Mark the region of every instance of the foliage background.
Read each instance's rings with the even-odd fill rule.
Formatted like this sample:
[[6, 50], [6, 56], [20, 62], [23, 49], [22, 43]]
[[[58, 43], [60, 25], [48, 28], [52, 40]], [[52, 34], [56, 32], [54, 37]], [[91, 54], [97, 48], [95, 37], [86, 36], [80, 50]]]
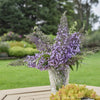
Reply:
[[98, 0], [88, 0], [88, 3], [87, 0], [51, 0], [15, 0], [0, 0], [0, 35], [4, 34], [5, 32], [12, 31], [18, 34], [27, 34], [31, 32], [32, 32], [34, 26], [38, 25], [45, 34], [53, 34], [55, 35], [57, 31], [57, 26], [59, 23], [60, 18], [63, 12], [67, 10], [67, 15], [69, 24], [69, 28], [73, 23], [73, 21], [77, 21], [78, 24], [77, 29], [78, 30], [84, 25], [85, 25], [85, 29], [84, 32], [86, 30], [90, 32], [91, 32], [91, 29], [94, 23], [98, 21], [98, 16], [95, 15], [91, 10], [93, 5], [98, 3], [100, 1]]

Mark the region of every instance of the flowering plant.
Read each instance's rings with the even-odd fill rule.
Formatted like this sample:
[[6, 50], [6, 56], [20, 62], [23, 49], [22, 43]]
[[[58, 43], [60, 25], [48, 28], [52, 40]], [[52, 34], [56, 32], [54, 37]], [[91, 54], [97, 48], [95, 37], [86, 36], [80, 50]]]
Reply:
[[6, 41], [15, 40], [20, 41], [22, 39], [22, 35], [19, 35], [11, 31], [7, 33], [6, 33], [2, 36], [1, 37], [1, 41]]
[[[100, 100], [100, 95], [99, 97], [93, 89], [89, 89], [84, 85], [68, 84], [70, 85], [62, 86], [62, 88], [60, 88], [58, 92], [57, 91], [55, 95], [53, 94], [51, 94], [50, 99], [51, 100]], [[92, 99], [89, 99], [90, 98]]]
[[65, 15], [65, 12], [61, 18], [60, 23], [60, 24], [58, 28], [57, 37], [56, 35], [55, 41], [54, 43], [49, 45], [49, 40], [48, 42], [44, 42], [44, 40], [48, 40], [47, 37], [40, 32], [40, 37], [35, 35], [39, 35], [36, 33], [32, 33], [35, 34], [33, 38], [31, 36], [31, 40], [34, 41], [35, 39], [35, 42], [40, 52], [41, 53], [39, 53], [34, 56], [28, 56], [27, 58], [28, 66], [30, 67], [34, 67], [41, 70], [46, 70], [51, 68], [52, 67], [58, 70], [64, 70], [69, 67], [72, 69], [73, 69], [72, 65], [78, 64], [78, 60], [81, 58], [79, 57], [80, 51], [80, 45], [81, 41], [80, 40], [80, 36], [81, 36], [79, 32], [75, 32], [72, 34], [70, 34], [68, 28], [67, 19]]

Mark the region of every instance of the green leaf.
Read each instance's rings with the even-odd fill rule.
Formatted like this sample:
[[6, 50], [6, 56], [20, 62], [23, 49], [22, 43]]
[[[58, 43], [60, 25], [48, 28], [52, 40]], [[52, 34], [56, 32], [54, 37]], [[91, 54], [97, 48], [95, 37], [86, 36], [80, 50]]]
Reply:
[[46, 54], [42, 55], [44, 58], [50, 57], [50, 55]]
[[[41, 58], [42, 57], [44, 57], [46, 60], [47, 57], [51, 57], [49, 56], [51, 55], [45, 54], [43, 55], [37, 59], [36, 60], [36, 67], [38, 65], [39, 61]], [[47, 65], [47, 62], [46, 62], [42, 65]]]
[[78, 70], [79, 64], [78, 60], [77, 62], [76, 60], [76, 70]]
[[49, 62], [44, 62], [43, 66], [47, 65], [48, 63]]
[[36, 67], [38, 65], [39, 61], [41, 58], [40, 56], [37, 60], [36, 58]]
[[36, 67], [38, 65], [39, 61], [38, 59], [36, 62]]
[[71, 65], [68, 67], [70, 67], [72, 71], [74, 71], [73, 67]]

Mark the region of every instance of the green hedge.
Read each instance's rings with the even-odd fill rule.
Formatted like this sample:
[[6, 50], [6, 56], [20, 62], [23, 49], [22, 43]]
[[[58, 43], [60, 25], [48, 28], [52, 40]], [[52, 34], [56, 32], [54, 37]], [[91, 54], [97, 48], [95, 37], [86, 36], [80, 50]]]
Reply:
[[36, 45], [35, 44], [31, 44], [27, 42], [23, 41], [7, 41], [7, 42], [10, 46], [11, 47], [19, 46], [25, 48], [29, 47], [34, 48], [36, 48]]
[[93, 33], [94, 34], [89, 35], [85, 38], [83, 43], [83, 47], [92, 48], [96, 47], [100, 47], [100, 31], [97, 31]]
[[0, 42], [0, 52], [4, 52], [8, 53], [8, 51], [9, 47], [10, 47], [8, 43], [4, 42]]
[[36, 47], [37, 46], [33, 43], [31, 44], [27, 42], [23, 41], [19, 42], [25, 45], [24, 46], [25, 48], [30, 47], [35, 49]]
[[26, 48], [20, 47], [21, 46], [16, 46], [9, 49], [9, 56], [19, 57], [23, 57], [29, 55], [35, 55], [33, 54], [40, 52], [36, 49], [34, 49], [30, 47]]
[[9, 49], [9, 56], [22, 57], [26, 56], [25, 55], [25, 52], [23, 47], [16, 46]]
[[26, 55], [35, 55], [33, 54], [38, 53], [38, 50], [37, 49], [29, 48], [25, 48], [24, 50]]

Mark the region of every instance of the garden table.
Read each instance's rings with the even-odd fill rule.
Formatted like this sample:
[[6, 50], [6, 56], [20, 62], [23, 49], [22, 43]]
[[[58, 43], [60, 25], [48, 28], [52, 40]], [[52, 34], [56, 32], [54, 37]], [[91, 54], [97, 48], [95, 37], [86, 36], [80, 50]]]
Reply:
[[[50, 92], [50, 86], [40, 86], [38, 87], [21, 88], [17, 89], [4, 90], [0, 90], [0, 100], [49, 100]], [[92, 86], [87, 86], [87, 88], [92, 89], [94, 89], [99, 96], [100, 94], [100, 87]]]

